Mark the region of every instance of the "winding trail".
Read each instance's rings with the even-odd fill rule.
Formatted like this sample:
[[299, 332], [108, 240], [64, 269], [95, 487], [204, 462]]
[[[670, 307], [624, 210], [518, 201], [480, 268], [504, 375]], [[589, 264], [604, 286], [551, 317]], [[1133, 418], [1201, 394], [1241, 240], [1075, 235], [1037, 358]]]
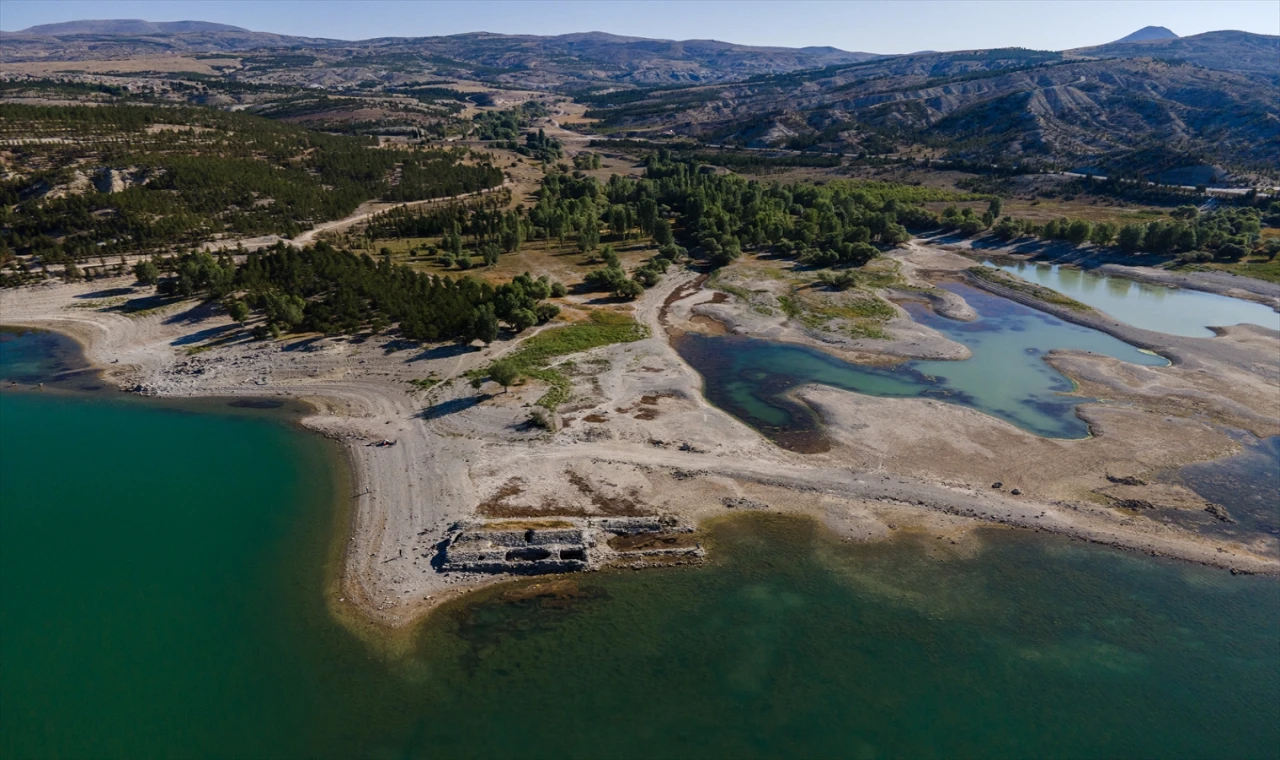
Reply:
[[482, 196], [512, 186], [510, 179], [497, 186], [459, 195], [413, 201], [389, 203], [378, 201], [365, 201], [353, 213], [342, 219], [321, 223], [291, 239], [284, 241], [295, 247], [303, 247], [313, 242], [317, 236], [329, 232], [343, 230], [367, 220], [380, 213], [399, 208], [413, 208], [441, 204], [445, 204]]

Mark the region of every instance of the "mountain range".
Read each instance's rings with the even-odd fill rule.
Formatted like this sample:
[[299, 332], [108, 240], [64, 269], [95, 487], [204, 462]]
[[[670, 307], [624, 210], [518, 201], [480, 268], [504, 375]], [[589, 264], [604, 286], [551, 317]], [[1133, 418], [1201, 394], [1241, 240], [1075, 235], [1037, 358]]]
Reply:
[[22, 30], [20, 34], [43, 36], [102, 35], [149, 35], [178, 34], [200, 32], [234, 32], [241, 33], [250, 31], [241, 27], [201, 21], [153, 22], [136, 19], [119, 19], [117, 20], [84, 20], [38, 25]]
[[594, 32], [548, 36], [476, 33], [434, 37], [396, 37], [351, 41], [285, 36], [196, 21], [158, 23], [130, 20], [68, 22], [3, 34], [2, 61], [73, 61], [161, 54], [175, 55], [222, 54], [240, 61], [221, 69], [221, 77], [239, 82], [352, 91], [444, 78], [480, 80], [496, 85], [567, 93], [589, 104], [601, 130], [636, 135], [675, 133], [719, 143], [877, 152], [920, 145], [953, 157], [983, 162], [1051, 163], [1149, 173], [1194, 163], [1273, 173], [1280, 157], [1280, 37], [1228, 30], [1181, 37], [1162, 27], [1147, 27], [1112, 43], [1064, 51], [1042, 51], [1014, 48], [885, 56], [826, 47], [791, 48], [748, 46], [709, 40], [656, 40]]

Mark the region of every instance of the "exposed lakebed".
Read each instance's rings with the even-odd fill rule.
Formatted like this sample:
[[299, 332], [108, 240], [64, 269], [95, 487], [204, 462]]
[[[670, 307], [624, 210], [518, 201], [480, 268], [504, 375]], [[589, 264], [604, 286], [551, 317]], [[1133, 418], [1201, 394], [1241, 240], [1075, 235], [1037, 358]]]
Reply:
[[1088, 425], [1075, 414], [1076, 406], [1091, 399], [1064, 395], [1073, 391], [1073, 383], [1043, 360], [1054, 349], [1089, 351], [1148, 366], [1167, 366], [1168, 360], [1136, 348], [1102, 332], [1066, 321], [963, 284], [949, 283], [942, 286], [966, 299], [980, 317], [968, 323], [940, 316], [923, 303], [904, 303], [912, 318], [969, 347], [972, 357], [962, 361], [914, 361], [890, 368], [852, 364], [815, 348], [734, 335], [714, 336], [687, 334], [674, 339], [677, 350], [702, 376], [707, 400], [762, 431], [781, 446], [800, 451], [823, 450], [820, 422], [810, 408], [787, 397], [788, 391], [811, 382], [875, 396], [892, 397], [929, 397], [968, 406], [1046, 437], [1077, 438], [1088, 436]]
[[[607, 572], [495, 586], [445, 606], [422, 626], [409, 649], [392, 658], [373, 652], [332, 617], [325, 596], [326, 560], [347, 531], [337, 504], [347, 496], [326, 442], [291, 427], [275, 412], [208, 405], [196, 414], [154, 399], [2, 389], [0, 403], [0, 753], [5, 757], [492, 757], [533, 752], [566, 757], [968, 756], [973, 757], [1266, 757], [1280, 740], [1273, 716], [1280, 706], [1279, 584], [1034, 534], [982, 530], [980, 549], [955, 555], [928, 535], [910, 534], [880, 545], [847, 546], [812, 521], [759, 514], [713, 524], [705, 534], [714, 559], [704, 567], [646, 572]], [[2, 360], [27, 355], [41, 333], [13, 337], [0, 356], [0, 378], [14, 375]], [[41, 378], [37, 360], [20, 371], [29, 381]]]
[[984, 263], [1061, 293], [1135, 327], [1173, 335], [1196, 337], [1211, 337], [1215, 334], [1208, 326], [1227, 326], [1249, 323], [1280, 331], [1280, 313], [1265, 305], [1221, 295], [1194, 290], [1168, 287], [1071, 267], [1025, 262], [1010, 264], [989, 262]]

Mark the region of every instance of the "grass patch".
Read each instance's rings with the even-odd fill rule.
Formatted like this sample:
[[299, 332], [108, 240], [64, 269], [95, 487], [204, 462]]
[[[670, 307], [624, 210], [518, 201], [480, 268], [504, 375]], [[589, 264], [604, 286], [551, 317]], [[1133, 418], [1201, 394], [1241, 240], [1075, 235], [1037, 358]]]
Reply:
[[[571, 388], [569, 378], [557, 369], [547, 366], [557, 357], [578, 353], [602, 346], [637, 341], [649, 336], [648, 328], [636, 322], [630, 315], [606, 311], [593, 311], [590, 321], [543, 331], [525, 341], [520, 348], [504, 359], [514, 364], [520, 375], [548, 383], [551, 387], [536, 403], [551, 410], [568, 399]], [[486, 376], [488, 367], [474, 371], [473, 376]]]
[[809, 307], [811, 311], [829, 318], [889, 320], [896, 315], [895, 309], [887, 303], [876, 297], [872, 296], [852, 299], [838, 303], [824, 302]]
[[790, 317], [799, 319], [806, 327], [816, 330], [831, 330], [829, 323], [838, 319], [843, 323], [833, 329], [854, 339], [888, 339], [889, 335], [881, 327], [882, 323], [896, 316], [896, 311], [892, 306], [876, 296], [868, 294], [836, 300], [825, 297], [799, 297], [792, 295], [780, 297], [780, 301]]
[[108, 309], [120, 306], [126, 302], [126, 298], [122, 297], [116, 297], [103, 300], [94, 300], [72, 303], [67, 308], [76, 309], [87, 309], [91, 310], [104, 309]]
[[408, 382], [415, 390], [422, 391], [428, 390], [438, 384], [441, 381], [437, 378], [427, 377], [429, 378], [418, 378], [410, 379]]
[[876, 323], [867, 321], [862, 321], [858, 322], [849, 322], [842, 326], [841, 331], [849, 337], [855, 339], [864, 339], [887, 340], [890, 338], [889, 334]]

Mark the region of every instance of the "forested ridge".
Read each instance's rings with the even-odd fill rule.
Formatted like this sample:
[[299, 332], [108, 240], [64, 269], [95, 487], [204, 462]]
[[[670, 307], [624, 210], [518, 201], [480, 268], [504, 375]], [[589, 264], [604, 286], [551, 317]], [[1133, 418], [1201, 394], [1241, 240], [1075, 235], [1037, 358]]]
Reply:
[[31, 171], [0, 182], [0, 254], [38, 255], [44, 264], [203, 242], [222, 234], [295, 236], [316, 222], [343, 217], [367, 200], [411, 201], [464, 194], [499, 185], [503, 174], [485, 158], [466, 164], [467, 150], [380, 150], [373, 139], [329, 135], [244, 114], [193, 108], [116, 105], [98, 107], [5, 105], [0, 106], [0, 140], [40, 134], [53, 141], [15, 145], [9, 150]]

